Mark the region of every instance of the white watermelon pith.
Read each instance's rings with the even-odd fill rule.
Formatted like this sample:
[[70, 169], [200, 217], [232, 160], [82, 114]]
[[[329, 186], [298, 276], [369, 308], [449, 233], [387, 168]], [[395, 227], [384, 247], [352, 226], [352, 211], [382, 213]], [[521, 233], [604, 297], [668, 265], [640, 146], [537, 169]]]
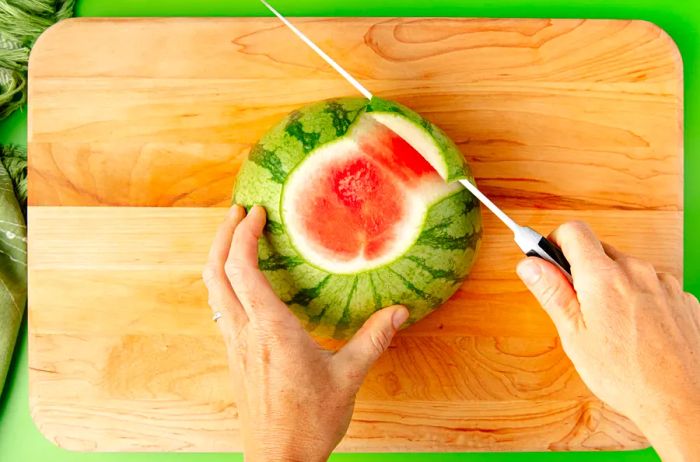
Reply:
[[477, 200], [458, 184], [444, 181], [472, 177], [459, 151], [443, 132], [414, 112], [395, 103], [379, 99], [344, 98], [313, 104], [294, 112], [268, 132], [251, 151], [249, 158], [242, 166], [234, 192], [234, 202], [249, 207], [262, 204], [268, 212], [268, 226], [259, 247], [260, 266], [278, 295], [286, 302], [308, 330], [319, 336], [343, 338], [353, 334], [373, 312], [385, 306], [398, 303], [406, 305], [411, 313], [409, 323], [422, 318], [452, 295], [466, 276], [475, 257], [481, 236], [481, 216]]

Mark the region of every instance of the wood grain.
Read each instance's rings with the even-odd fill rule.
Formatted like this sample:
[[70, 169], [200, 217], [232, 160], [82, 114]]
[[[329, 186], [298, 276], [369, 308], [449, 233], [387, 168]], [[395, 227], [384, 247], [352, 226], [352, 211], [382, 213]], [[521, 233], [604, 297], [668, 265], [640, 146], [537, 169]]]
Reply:
[[[178, 333], [195, 335], [210, 327], [206, 292], [200, 277], [211, 239], [227, 208], [33, 207], [29, 215], [29, 238], [32, 244], [29, 255], [31, 286], [42, 289], [32, 293], [32, 331], [39, 333], [62, 333], [79, 334], [87, 331], [95, 335], [126, 335]], [[484, 212], [485, 232], [479, 258], [462, 289], [443, 307], [406, 331], [403, 335], [465, 335], [506, 336], [556, 336], [556, 331], [512, 271], [521, 256], [508, 229], [501, 225], [493, 215]], [[586, 220], [604, 240], [614, 243], [620, 250], [632, 252], [654, 263], [659, 270], [682, 276], [682, 255], [680, 247], [673, 247], [668, 244], [682, 241], [682, 213], [663, 211], [542, 211], [517, 209], [510, 214], [518, 222], [529, 223], [540, 229], [552, 229], [559, 223], [575, 218]], [[130, 310], [120, 310], [120, 316], [109, 315], [115, 307], [129, 304]]]
[[[248, 18], [180, 19], [82, 19], [60, 22], [39, 39], [31, 56], [29, 122], [29, 262], [30, 396], [32, 415], [40, 430], [60, 447], [79, 450], [120, 451], [240, 451], [239, 421], [228, 384], [223, 346], [212, 322], [200, 273], [213, 232], [223, 216], [238, 167], [257, 138], [288, 111], [320, 98], [351, 94], [351, 88], [273, 19]], [[662, 30], [644, 21], [382, 18], [298, 18], [298, 25], [377, 94], [403, 102], [442, 126], [462, 148], [482, 189], [518, 221], [546, 231], [569, 219], [587, 220], [604, 240], [654, 263], [659, 270], [682, 276], [682, 63], [674, 43]], [[353, 422], [339, 449], [353, 451], [570, 450], [631, 449], [648, 445], [636, 427], [591, 396], [564, 354], [552, 324], [512, 272], [520, 256], [507, 230], [486, 211], [482, 253], [469, 279], [448, 303], [419, 323], [402, 332], [372, 370], [360, 392]]]
[[[682, 190], [677, 181], [683, 166], [677, 151], [681, 133], [682, 87], [680, 55], [671, 39], [653, 24], [637, 21], [391, 19], [299, 19], [300, 26], [376, 93], [410, 105], [446, 130], [465, 152], [485, 192], [507, 207], [655, 209], [678, 210], [682, 205]], [[289, 110], [318, 99], [353, 93], [351, 87], [311, 52], [290, 38], [288, 31], [270, 19], [77, 20], [63, 22], [43, 35], [31, 56], [30, 120], [32, 205], [105, 205], [182, 206], [226, 205], [236, 170], [250, 145]], [[175, 166], [163, 159], [183, 157]], [[604, 189], [593, 178], [605, 178]]]

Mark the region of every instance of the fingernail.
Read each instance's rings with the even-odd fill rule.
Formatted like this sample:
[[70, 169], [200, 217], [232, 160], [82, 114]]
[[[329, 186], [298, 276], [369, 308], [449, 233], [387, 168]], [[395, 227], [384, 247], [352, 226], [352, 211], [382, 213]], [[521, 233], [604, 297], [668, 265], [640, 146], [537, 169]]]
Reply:
[[519, 263], [516, 269], [517, 274], [526, 285], [531, 285], [536, 283], [540, 279], [541, 275], [541, 269], [538, 263], [529, 259], [525, 259]]
[[394, 312], [392, 316], [392, 322], [395, 329], [399, 329], [400, 326], [408, 319], [409, 315], [408, 311], [405, 307], [401, 307]]
[[265, 208], [261, 205], [257, 204], [251, 208], [251, 213], [254, 212], [257, 214], [265, 214], [266, 212]]
[[229, 212], [228, 212], [230, 216], [234, 216], [238, 214], [242, 208], [240, 205], [236, 204], [234, 204], [229, 210]]

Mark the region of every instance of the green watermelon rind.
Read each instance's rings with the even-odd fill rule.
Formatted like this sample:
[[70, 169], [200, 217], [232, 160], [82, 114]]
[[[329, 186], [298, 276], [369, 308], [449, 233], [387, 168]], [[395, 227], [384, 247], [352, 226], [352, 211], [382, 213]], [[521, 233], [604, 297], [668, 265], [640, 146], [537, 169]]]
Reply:
[[[460, 189], [436, 201], [427, 208], [424, 217], [424, 225], [414, 244], [399, 257], [379, 267], [352, 274], [332, 274], [308, 262], [301, 256], [285, 231], [284, 218], [281, 214], [284, 182], [310, 152], [348, 133], [367, 108], [367, 100], [353, 99], [337, 99], [312, 104], [294, 112], [271, 129], [252, 150], [248, 160], [242, 165], [234, 190], [233, 201], [248, 208], [256, 204], [264, 206], [268, 213], [268, 224], [259, 245], [259, 265], [279, 297], [287, 303], [306, 328], [314, 334], [325, 337], [345, 338], [355, 332], [373, 312], [385, 306], [398, 303], [406, 305], [411, 313], [407, 324], [411, 324], [426, 315], [456, 292], [471, 268], [479, 248], [482, 229], [479, 203], [467, 190]], [[388, 112], [409, 111], [407, 118], [415, 113], [393, 103], [378, 103], [376, 98], [371, 101], [373, 112]], [[462, 159], [462, 167], [456, 167], [457, 161], [450, 161], [452, 175], [472, 180]]]
[[443, 130], [414, 111], [396, 102], [374, 97], [369, 103], [366, 110], [368, 112], [395, 114], [399, 114], [405, 119], [411, 122], [431, 139], [435, 142], [436, 146], [440, 153], [446, 169], [446, 181], [451, 182], [472, 177], [470, 170], [459, 149]]

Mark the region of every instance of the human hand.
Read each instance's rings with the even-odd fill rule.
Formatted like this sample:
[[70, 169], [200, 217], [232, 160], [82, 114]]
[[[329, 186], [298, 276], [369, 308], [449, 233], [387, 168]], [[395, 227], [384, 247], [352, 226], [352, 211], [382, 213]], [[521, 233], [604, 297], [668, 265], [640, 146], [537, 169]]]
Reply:
[[671, 275], [657, 272], [651, 264], [631, 257], [598, 240], [588, 226], [577, 221], [562, 225], [550, 236], [561, 248], [571, 265], [573, 287], [554, 265], [537, 258], [527, 258], [518, 265], [518, 274], [552, 319], [560, 335], [563, 349], [590, 390], [599, 398], [635, 422], [665, 460], [696, 460], [700, 455], [700, 439], [696, 437], [700, 422], [700, 305], [694, 296], [683, 291], [679, 282]]
[[305, 332], [300, 323], [284, 303], [276, 296], [264, 275], [258, 268], [257, 248], [266, 220], [264, 209], [256, 205], [246, 217], [243, 207], [233, 206], [219, 229], [212, 245], [203, 277], [209, 292], [209, 304], [214, 312], [220, 312], [222, 316], [217, 322], [225, 341], [243, 436], [246, 460], [257, 461], [300, 461], [309, 462], [325, 460], [343, 437], [349, 425], [357, 392], [369, 369], [389, 345], [397, 329], [408, 317], [407, 308], [400, 306], [387, 307], [374, 313], [348, 343], [336, 353], [324, 350]]

